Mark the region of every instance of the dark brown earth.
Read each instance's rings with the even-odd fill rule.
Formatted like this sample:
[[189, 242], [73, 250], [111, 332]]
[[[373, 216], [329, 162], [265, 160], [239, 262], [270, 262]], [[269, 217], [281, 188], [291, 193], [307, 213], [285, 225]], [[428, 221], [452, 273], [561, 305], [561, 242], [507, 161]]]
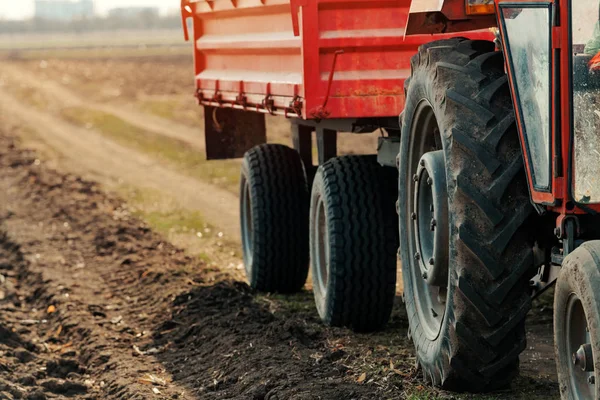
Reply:
[[[227, 274], [187, 255], [130, 215], [127, 205], [115, 197], [105, 194], [97, 184], [51, 170], [32, 152], [20, 148], [14, 137], [0, 132], [0, 399], [215, 399], [430, 399], [452, 395], [427, 390], [420, 385], [411, 345], [406, 338], [406, 318], [399, 303], [387, 331], [377, 335], [356, 335], [346, 330], [323, 328], [313, 307], [310, 293], [305, 292], [284, 301], [281, 297], [257, 295], [244, 283], [232, 281]], [[460, 398], [516, 399], [556, 398], [558, 389], [551, 374], [541, 375], [536, 367], [543, 363], [552, 372], [552, 361], [535, 359], [537, 353], [548, 359], [548, 351], [535, 346], [549, 344], [547, 309], [534, 322], [531, 332], [535, 340], [523, 363], [523, 373], [512, 389], [485, 397], [472, 396]]]

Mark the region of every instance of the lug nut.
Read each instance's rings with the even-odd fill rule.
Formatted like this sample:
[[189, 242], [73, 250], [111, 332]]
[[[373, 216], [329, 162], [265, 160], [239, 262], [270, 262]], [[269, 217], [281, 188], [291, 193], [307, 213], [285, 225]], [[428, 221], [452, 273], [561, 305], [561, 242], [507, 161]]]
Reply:
[[419, 180], [419, 176], [416, 174], [412, 176], [414, 177], [412, 178], [414, 182], [418, 182]]
[[430, 230], [433, 231], [434, 231], [437, 225], [437, 221], [434, 219], [432, 219], [430, 223]]
[[422, 278], [425, 280], [427, 280], [428, 276], [427, 272], [425, 272], [422, 274]]
[[433, 179], [430, 177], [428, 177], [427, 182], [430, 186], [431, 185], [433, 184]]
[[424, 167], [425, 165], [425, 161], [424, 160], [420, 160], [420, 166]]
[[432, 265], [432, 267], [435, 263], [435, 261], [433, 257], [429, 259], [429, 265]]
[[412, 220], [416, 220], [417, 218], [417, 214], [414, 212], [411, 213], [411, 218]]
[[421, 256], [419, 252], [415, 253], [414, 256], [415, 260], [420, 260], [421, 258]]

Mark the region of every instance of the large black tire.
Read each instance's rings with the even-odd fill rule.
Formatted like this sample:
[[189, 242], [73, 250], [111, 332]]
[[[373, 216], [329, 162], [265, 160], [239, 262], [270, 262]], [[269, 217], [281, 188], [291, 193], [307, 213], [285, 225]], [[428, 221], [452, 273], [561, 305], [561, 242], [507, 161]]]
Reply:
[[[523, 166], [521, 151], [502, 52], [496, 52], [492, 42], [452, 39], [425, 44], [412, 59], [412, 74], [406, 85], [407, 98], [403, 121], [400, 157], [399, 192], [400, 243], [404, 285], [404, 299], [409, 318], [410, 332], [425, 381], [449, 390], [484, 391], [505, 387], [518, 372], [519, 355], [526, 347], [525, 318], [532, 304], [526, 287], [533, 266], [532, 241], [526, 223], [532, 211]], [[447, 287], [432, 288], [420, 270], [415, 234], [418, 217], [414, 212], [417, 173], [422, 155], [437, 150], [443, 156], [441, 171], [446, 173], [447, 203], [447, 217], [437, 227], [445, 226], [444, 258]], [[438, 289], [436, 298], [441, 308], [441, 314], [423, 306], [425, 288]]]
[[256, 290], [268, 292], [291, 293], [299, 291], [305, 284], [309, 267], [308, 226], [309, 193], [303, 164], [298, 153], [292, 149], [283, 145], [265, 144], [253, 148], [245, 154], [242, 166], [240, 206], [243, 252], [247, 276], [251, 286]]
[[[600, 241], [591, 241], [585, 243], [566, 257], [559, 275], [555, 289], [554, 308], [554, 327], [556, 358], [560, 390], [563, 399], [568, 400], [600, 399], [600, 265]], [[589, 345], [584, 353], [588, 355], [591, 366], [591, 371], [583, 371], [581, 363], [574, 366], [572, 356], [585, 344]]]
[[360, 332], [379, 330], [387, 323], [394, 303], [396, 283], [396, 258], [398, 243], [397, 217], [395, 210], [397, 173], [394, 169], [381, 167], [374, 156], [345, 156], [333, 159], [318, 168], [313, 185], [311, 200], [310, 235], [313, 287], [318, 312], [325, 323], [334, 326], [345, 326]]

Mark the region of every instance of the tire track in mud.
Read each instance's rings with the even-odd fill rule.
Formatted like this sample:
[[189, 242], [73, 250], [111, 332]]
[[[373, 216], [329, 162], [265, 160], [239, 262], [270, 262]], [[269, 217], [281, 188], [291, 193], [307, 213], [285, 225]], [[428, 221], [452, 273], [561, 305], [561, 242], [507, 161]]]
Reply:
[[236, 196], [227, 191], [176, 172], [162, 165], [156, 160], [144, 154], [120, 145], [93, 131], [73, 126], [56, 117], [19, 103], [17, 99], [0, 91], [0, 109], [4, 119], [17, 121], [39, 132], [40, 140], [63, 155], [71, 171], [81, 171], [80, 174], [90, 174], [96, 180], [113, 184], [123, 182], [136, 187], [145, 187], [171, 194], [183, 208], [200, 211], [210, 223], [221, 228], [229, 237], [239, 241], [239, 232], [238, 223], [239, 219], [238, 200]]
[[100, 103], [91, 101], [83, 98], [54, 80], [41, 78], [37, 75], [19, 68], [15, 65], [8, 63], [3, 63], [0, 67], [0, 76], [5, 80], [18, 84], [26, 83], [43, 93], [44, 97], [52, 100], [62, 107], [82, 107], [114, 115], [130, 124], [149, 132], [178, 140], [188, 144], [199, 151], [203, 151], [205, 147], [203, 127], [193, 128], [176, 122], [138, 111], [131, 107]]

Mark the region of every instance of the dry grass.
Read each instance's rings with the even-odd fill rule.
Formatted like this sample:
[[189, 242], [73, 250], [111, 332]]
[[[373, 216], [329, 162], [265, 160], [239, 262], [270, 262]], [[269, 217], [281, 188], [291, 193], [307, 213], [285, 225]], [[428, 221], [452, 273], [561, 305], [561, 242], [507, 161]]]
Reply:
[[155, 158], [159, 161], [170, 164], [188, 175], [224, 188], [234, 193], [238, 192], [240, 164], [240, 160], [231, 160], [216, 162], [207, 162], [204, 155], [184, 142], [146, 131], [123, 120], [113, 115], [99, 111], [80, 107], [63, 108], [60, 113], [62, 118], [75, 125], [88, 129], [92, 129], [121, 144], [145, 153]]

